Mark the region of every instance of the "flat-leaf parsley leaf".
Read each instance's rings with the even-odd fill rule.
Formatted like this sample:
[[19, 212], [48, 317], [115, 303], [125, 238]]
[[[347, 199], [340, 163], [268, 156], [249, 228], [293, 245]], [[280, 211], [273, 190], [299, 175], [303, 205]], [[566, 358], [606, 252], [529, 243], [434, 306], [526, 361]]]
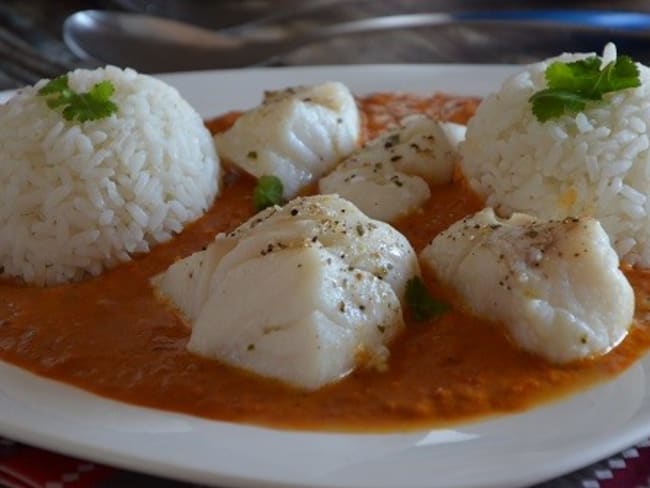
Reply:
[[418, 321], [423, 321], [434, 317], [443, 313], [448, 309], [448, 305], [443, 302], [435, 300], [429, 293], [425, 285], [419, 277], [415, 277], [407, 281], [405, 298], [413, 316]]
[[260, 211], [270, 206], [282, 204], [283, 185], [281, 181], [277, 176], [265, 175], [259, 178], [253, 192], [253, 203], [256, 211]]
[[566, 113], [575, 114], [584, 109], [589, 102], [602, 100], [603, 95], [611, 92], [640, 86], [641, 82], [638, 68], [632, 59], [628, 56], [618, 56], [616, 60], [609, 63], [601, 70], [601, 61], [596, 55], [588, 58], [569, 63], [555, 62], [548, 66], [545, 72], [545, 78], [549, 87], [532, 95], [529, 100], [532, 104], [532, 111], [541, 123], [554, 118], [557, 118]]
[[52, 80], [39, 90], [38, 94], [47, 98], [47, 104], [52, 110], [63, 106], [62, 115], [66, 120], [71, 121], [75, 119], [80, 122], [96, 120], [108, 117], [119, 109], [117, 105], [109, 99], [115, 92], [115, 86], [109, 81], [103, 81], [96, 84], [86, 93], [78, 93], [70, 89], [68, 75], [63, 75]]

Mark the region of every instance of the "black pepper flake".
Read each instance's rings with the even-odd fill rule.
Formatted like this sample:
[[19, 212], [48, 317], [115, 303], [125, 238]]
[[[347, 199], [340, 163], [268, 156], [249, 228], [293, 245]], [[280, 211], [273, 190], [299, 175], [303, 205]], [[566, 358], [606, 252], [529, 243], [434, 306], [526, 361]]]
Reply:
[[394, 162], [398, 161], [403, 158], [402, 157], [401, 155], [395, 155], [390, 158], [390, 161]]
[[379, 331], [379, 332], [383, 334], [384, 333], [386, 328], [385, 327], [384, 325], [379, 324], [378, 323], [377, 328]]
[[343, 119], [341, 118], [337, 118], [336, 122], [338, 123], [336, 124], [340, 124], [343, 123]]
[[531, 238], [536, 238], [539, 234], [537, 230], [531, 229], [525, 233], [525, 236]]
[[251, 351], [255, 349], [255, 345], [251, 343], [251, 344], [248, 345], [247, 348], [248, 351]]
[[384, 148], [388, 149], [392, 147], [400, 142], [400, 138], [399, 134], [391, 134], [386, 140], [385, 145], [384, 143]]
[[318, 237], [317, 236], [313, 236], [311, 240], [312, 243], [316, 243], [318, 239]]
[[294, 217], [297, 215], [298, 215], [298, 210], [299, 209], [295, 208], [291, 210], [291, 216]]
[[358, 306], [359, 310], [364, 311], [365, 311], [366, 308], [365, 305], [361, 304]]
[[252, 159], [257, 159], [258, 155], [256, 151], [249, 151], [247, 154], [247, 158]]
[[345, 311], [345, 304], [342, 300], [339, 304], [339, 311], [342, 313], [346, 312]]
[[355, 228], [359, 236], [363, 236], [365, 234], [365, 230], [362, 224], [358, 223]]

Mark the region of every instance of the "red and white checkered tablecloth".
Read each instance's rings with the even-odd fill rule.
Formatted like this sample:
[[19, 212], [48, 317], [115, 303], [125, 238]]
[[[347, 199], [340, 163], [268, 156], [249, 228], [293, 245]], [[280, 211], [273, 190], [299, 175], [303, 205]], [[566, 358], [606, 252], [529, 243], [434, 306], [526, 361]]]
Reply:
[[[7, 488], [188, 488], [199, 486], [144, 475], [65, 456], [0, 438], [0, 486]], [[650, 488], [650, 439], [598, 463], [562, 477], [543, 483], [535, 488]]]

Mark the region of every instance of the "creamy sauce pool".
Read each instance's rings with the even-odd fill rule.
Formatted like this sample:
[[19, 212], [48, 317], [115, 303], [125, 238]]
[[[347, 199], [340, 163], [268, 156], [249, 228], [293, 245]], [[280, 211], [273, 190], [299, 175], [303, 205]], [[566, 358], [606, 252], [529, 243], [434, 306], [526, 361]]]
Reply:
[[[42, 289], [0, 282], [0, 358], [43, 376], [69, 383], [100, 395], [140, 405], [216, 419], [291, 428], [333, 430], [381, 430], [434, 426], [496, 413], [515, 412], [620, 373], [650, 349], [650, 273], [629, 270], [627, 274], [637, 292], [636, 322], [626, 340], [607, 356], [566, 366], [554, 366], [519, 350], [509, 340], [500, 326], [469, 316], [456, 309], [429, 323], [416, 323], [407, 318], [407, 330], [392, 343], [388, 372], [357, 371], [340, 382], [313, 393], [301, 392], [272, 381], [190, 354], [185, 348], [190, 332], [175, 313], [157, 301], [149, 284], [150, 277], [167, 268], [176, 259], [198, 250], [212, 240], [215, 233], [232, 229], [252, 214], [251, 196], [254, 182], [248, 177], [229, 175], [221, 197], [208, 213], [167, 244], [158, 246], [149, 254], [85, 282]], [[478, 100], [438, 95], [427, 98], [396, 94], [375, 94], [359, 101], [365, 116], [366, 134], [369, 138], [409, 113], [420, 112], [463, 123], [473, 114]], [[432, 197], [422, 210], [396, 224], [419, 252], [434, 235], [455, 221], [482, 207], [459, 183], [434, 188]], [[234, 113], [207, 123], [212, 131], [223, 130], [237, 118]], [[428, 276], [427, 284], [437, 297], [446, 295]], [[265, 293], [252, 288], [251, 293]]]

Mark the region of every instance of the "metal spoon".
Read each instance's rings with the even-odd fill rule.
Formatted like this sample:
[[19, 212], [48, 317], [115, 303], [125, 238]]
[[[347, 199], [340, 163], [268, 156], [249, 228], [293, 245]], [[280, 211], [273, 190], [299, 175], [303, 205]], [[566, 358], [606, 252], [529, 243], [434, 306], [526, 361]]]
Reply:
[[591, 35], [598, 34], [600, 43], [624, 35], [627, 40], [646, 43], [650, 40], [650, 14], [618, 11], [574, 10], [535, 10], [485, 11], [454, 13], [431, 13], [383, 16], [322, 26], [312, 30], [293, 33], [265, 28], [254, 29], [244, 35], [225, 31], [213, 31], [182, 22], [147, 15], [108, 11], [87, 10], [78, 12], [67, 18], [64, 24], [64, 40], [71, 50], [84, 59], [93, 59], [100, 62], [132, 67], [145, 72], [155, 72], [242, 67], [267, 62], [274, 57], [320, 40], [357, 33], [421, 27], [458, 25], [467, 26], [485, 25], [501, 27], [512, 26], [550, 30], [566, 28]]

